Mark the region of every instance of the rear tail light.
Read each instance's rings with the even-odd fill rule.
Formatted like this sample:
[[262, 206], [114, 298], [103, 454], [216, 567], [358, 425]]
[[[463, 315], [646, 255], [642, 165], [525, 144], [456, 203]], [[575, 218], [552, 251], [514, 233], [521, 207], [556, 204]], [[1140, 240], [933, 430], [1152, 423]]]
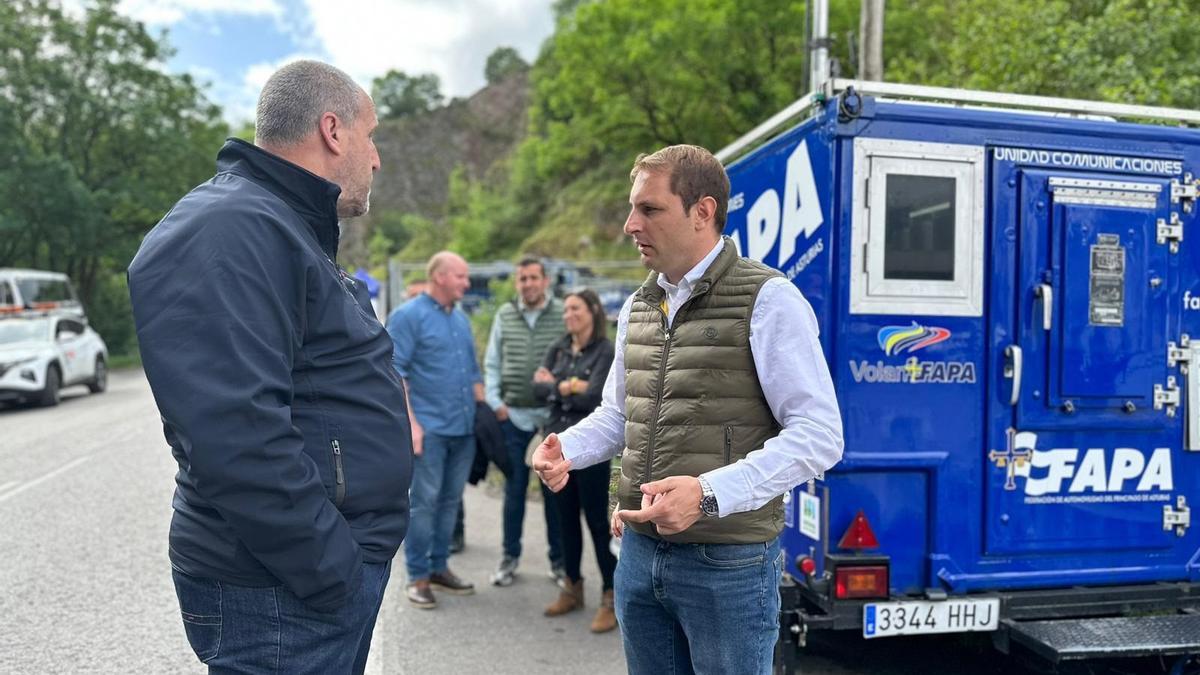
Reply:
[[797, 567], [807, 576], [812, 576], [816, 570], [816, 563], [814, 559], [808, 556], [802, 556], [797, 562]]
[[874, 598], [886, 598], [889, 594], [888, 567], [884, 565], [872, 565], [868, 566], [839, 566], [835, 573], [835, 597], [839, 599]]

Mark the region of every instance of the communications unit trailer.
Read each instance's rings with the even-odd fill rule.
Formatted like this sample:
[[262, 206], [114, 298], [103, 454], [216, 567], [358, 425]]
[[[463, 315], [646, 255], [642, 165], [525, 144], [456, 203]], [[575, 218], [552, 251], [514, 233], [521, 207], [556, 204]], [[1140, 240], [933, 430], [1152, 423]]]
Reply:
[[[787, 559], [781, 639], [783, 662], [790, 665], [809, 630], [849, 629], [871, 638], [972, 631], [990, 631], [998, 648], [1059, 660], [1156, 654], [1181, 659], [1200, 650], [1200, 504], [1200, 132], [1197, 112], [863, 82], [834, 81], [724, 150], [732, 185], [727, 231], [743, 254], [777, 267], [803, 291], [818, 318], [844, 421], [846, 448], [839, 466], [789, 495], [783, 541]], [[802, 121], [774, 136], [772, 131], [803, 115]]]

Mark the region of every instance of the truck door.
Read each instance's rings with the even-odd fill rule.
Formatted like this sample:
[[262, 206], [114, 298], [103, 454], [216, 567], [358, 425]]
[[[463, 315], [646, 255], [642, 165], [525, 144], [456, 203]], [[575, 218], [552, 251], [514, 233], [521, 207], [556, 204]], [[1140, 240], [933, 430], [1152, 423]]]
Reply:
[[995, 269], [993, 299], [1009, 293], [998, 305], [1012, 310], [994, 315], [1003, 355], [994, 360], [1004, 371], [994, 381], [1002, 413], [991, 417], [1009, 427], [990, 429], [986, 476], [987, 509], [985, 556], [1065, 554], [1056, 562], [1038, 561], [1039, 574], [1053, 568], [1081, 570], [1113, 565], [1096, 557], [1138, 551], [1161, 557], [1165, 570], [1181, 555], [1181, 533], [1163, 525], [1181, 495], [1195, 494], [1194, 468], [1184, 471], [1182, 411], [1175, 407], [1182, 384], [1168, 361], [1168, 344], [1178, 323], [1177, 308], [1169, 302], [1176, 264], [1170, 232], [1170, 178], [1149, 175], [1125, 175], [994, 164], [999, 189], [995, 199], [1010, 199], [1010, 256], [1003, 259], [1016, 269]]

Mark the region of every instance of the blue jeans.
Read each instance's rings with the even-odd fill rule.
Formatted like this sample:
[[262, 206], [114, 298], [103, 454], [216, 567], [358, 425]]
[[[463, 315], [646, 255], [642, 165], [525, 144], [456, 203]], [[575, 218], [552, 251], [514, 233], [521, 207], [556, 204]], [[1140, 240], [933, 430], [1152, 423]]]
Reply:
[[475, 436], [446, 436], [426, 433], [424, 437], [422, 455], [414, 457], [413, 475], [410, 491], [410, 524], [404, 543], [405, 556], [409, 583], [430, 578], [431, 573], [447, 571], [448, 567], [449, 546], [464, 488], [475, 453]]
[[780, 598], [778, 588], [781, 572], [779, 539], [759, 544], [674, 544], [639, 534], [627, 527], [624, 532], [615, 578], [615, 608], [623, 638], [628, 670], [633, 675], [736, 674], [769, 675], [779, 627]]
[[259, 588], [244, 587], [188, 575], [173, 568], [173, 577], [188, 641], [198, 659], [207, 665], [211, 674], [289, 674], [362, 673], [365, 667], [374, 626], [390, 573], [390, 562], [363, 565], [362, 581], [341, 609], [330, 613], [311, 609], [283, 586]]
[[[534, 434], [520, 429], [509, 420], [505, 420], [501, 425], [504, 435], [507, 453], [513, 470], [506, 480], [503, 509], [503, 552], [506, 557], [519, 558], [522, 552], [523, 523], [526, 509], [526, 495], [530, 479], [531, 469], [525, 463], [525, 451]], [[539, 481], [543, 499], [542, 509], [545, 517], [548, 546], [548, 557], [552, 566], [559, 566], [563, 561], [560, 532], [560, 517], [557, 509], [553, 507], [552, 492]]]

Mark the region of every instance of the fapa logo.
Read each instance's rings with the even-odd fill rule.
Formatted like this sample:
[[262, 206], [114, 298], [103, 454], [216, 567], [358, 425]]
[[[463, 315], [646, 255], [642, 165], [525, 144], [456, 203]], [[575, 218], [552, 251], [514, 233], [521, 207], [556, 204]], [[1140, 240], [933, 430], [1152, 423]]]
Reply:
[[880, 329], [877, 336], [879, 346], [888, 355], [895, 355], [917, 351], [946, 340], [951, 336], [951, 331], [942, 327], [920, 325], [914, 321], [910, 326], [886, 326]]
[[[1005, 490], [1018, 490], [1017, 479], [1023, 478], [1023, 491], [1027, 498], [1051, 498], [1035, 500], [1062, 503], [1097, 501], [1094, 495], [1114, 495], [1131, 490], [1136, 493], [1169, 492], [1173, 490], [1173, 477], [1170, 448], [1155, 448], [1149, 455], [1136, 448], [1115, 448], [1111, 452], [1103, 448], [1090, 448], [1083, 452], [1078, 448], [1037, 449], [1038, 437], [1036, 433], [1010, 430], [1008, 436], [1008, 448], [1002, 451], [990, 451], [988, 458], [997, 468], [1006, 471]], [[1113, 501], [1146, 501], [1134, 495], [1125, 495], [1129, 499], [1109, 499]]]

